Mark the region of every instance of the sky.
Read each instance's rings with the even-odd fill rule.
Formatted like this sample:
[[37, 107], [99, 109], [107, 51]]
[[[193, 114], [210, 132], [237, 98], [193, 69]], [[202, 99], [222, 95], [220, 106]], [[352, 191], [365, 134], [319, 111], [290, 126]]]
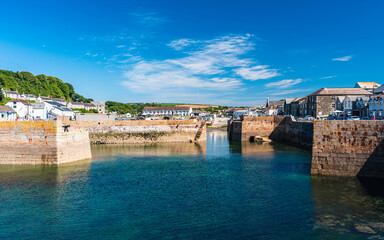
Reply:
[[264, 104], [268, 96], [272, 100], [305, 96], [323, 87], [353, 87], [357, 81], [372, 81], [384, 84], [383, 58], [384, 54], [384, 1], [376, 0], [359, 1], [355, 0], [310, 1], [306, 0], [238, 0], [234, 1], [218, 0], [199, 0], [187, 1], [173, 0], [103, 1], [42, 0], [38, 1], [3, 1], [0, 17], [0, 69], [28, 71], [34, 74], [44, 74], [54, 76], [72, 84], [77, 92], [87, 97], [102, 101], [190, 103], [238, 106]]

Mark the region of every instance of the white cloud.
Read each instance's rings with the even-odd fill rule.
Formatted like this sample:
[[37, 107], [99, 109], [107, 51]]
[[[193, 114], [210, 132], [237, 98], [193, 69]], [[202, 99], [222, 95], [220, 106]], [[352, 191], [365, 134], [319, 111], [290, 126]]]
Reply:
[[245, 35], [225, 36], [220, 38], [204, 41], [197, 41], [189, 39], [184, 39], [173, 41], [167, 45], [177, 50], [182, 50], [186, 56], [181, 58], [158, 60], [141, 60], [134, 64], [130, 65], [130, 69], [123, 74], [128, 79], [122, 83], [127, 88], [136, 92], [157, 94], [165, 91], [169, 94], [185, 94], [189, 92], [204, 91], [232, 93], [234, 89], [239, 90], [243, 84], [242, 79], [237, 76], [233, 76], [233, 68], [247, 67], [255, 62], [241, 56], [254, 48], [253, 36], [249, 34]]
[[274, 87], [280, 89], [285, 89], [293, 86], [302, 82], [304, 81], [301, 79], [286, 79], [284, 80], [283, 80], [266, 84], [265, 87], [270, 88]]
[[116, 46], [116, 48], [123, 48], [127, 46], [124, 45], [120, 45]]
[[346, 56], [332, 59], [332, 61], [339, 61], [344, 62], [348, 61], [352, 58], [351, 54], [350, 56]]
[[245, 79], [253, 81], [258, 80], [273, 78], [274, 77], [282, 75], [278, 73], [276, 69], [268, 69], [269, 66], [267, 65], [260, 65], [256, 66], [247, 68], [240, 68], [235, 70], [236, 73]]
[[192, 44], [197, 43], [197, 41], [190, 39], [178, 39], [180, 40], [175, 40], [168, 44], [169, 47], [170, 45], [170, 47], [175, 49], [176, 50], [181, 50], [188, 46], [190, 46]]
[[320, 79], [329, 79], [337, 77], [336, 75], [332, 75], [332, 76], [321, 77]]

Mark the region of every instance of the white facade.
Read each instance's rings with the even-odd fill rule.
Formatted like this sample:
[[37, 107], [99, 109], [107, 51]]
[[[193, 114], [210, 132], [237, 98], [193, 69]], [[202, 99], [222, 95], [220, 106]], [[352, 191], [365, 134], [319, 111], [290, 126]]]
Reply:
[[16, 112], [11, 108], [8, 106], [0, 106], [0, 118], [3, 119], [7, 120], [8, 121], [15, 121], [17, 118]]
[[192, 112], [192, 108], [188, 108], [182, 107], [183, 108], [173, 107], [145, 107], [143, 111], [143, 115], [156, 116], [175, 116], [173, 115], [182, 116], [190, 116], [190, 115]]
[[233, 113], [233, 114], [235, 118], [242, 116], [247, 116], [248, 115], [248, 111], [246, 110], [238, 110]]
[[18, 118], [26, 120], [31, 120], [32, 118], [32, 106], [30, 103], [20, 99], [14, 99], [5, 104], [7, 106], [8, 106], [14, 110], [17, 114]]
[[32, 116], [34, 120], [43, 120], [47, 119], [48, 115], [46, 105], [45, 103], [32, 103]]
[[16, 91], [9, 91], [2, 89], [1, 89], [3, 96], [7, 98], [20, 98], [20, 94]]

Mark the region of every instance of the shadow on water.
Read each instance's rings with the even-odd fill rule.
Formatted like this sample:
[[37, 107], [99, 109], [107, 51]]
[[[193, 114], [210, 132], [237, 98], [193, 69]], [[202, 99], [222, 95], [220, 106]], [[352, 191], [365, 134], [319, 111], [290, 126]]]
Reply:
[[312, 176], [311, 181], [315, 218], [314, 230], [324, 231], [324, 230], [338, 234], [358, 234], [362, 236], [371, 237], [371, 239], [382, 239], [381, 236], [384, 236], [384, 203], [382, 182], [378, 182], [371, 179], [361, 179], [350, 177], [330, 177]]

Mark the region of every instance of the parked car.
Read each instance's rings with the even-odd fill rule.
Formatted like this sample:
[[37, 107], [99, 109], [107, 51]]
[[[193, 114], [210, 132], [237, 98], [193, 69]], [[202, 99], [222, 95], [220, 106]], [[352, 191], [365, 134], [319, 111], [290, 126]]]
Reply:
[[347, 120], [360, 120], [360, 118], [356, 116], [348, 116]]
[[303, 118], [306, 120], [308, 120], [313, 121], [314, 119], [315, 118], [309, 115], [308, 115]]

